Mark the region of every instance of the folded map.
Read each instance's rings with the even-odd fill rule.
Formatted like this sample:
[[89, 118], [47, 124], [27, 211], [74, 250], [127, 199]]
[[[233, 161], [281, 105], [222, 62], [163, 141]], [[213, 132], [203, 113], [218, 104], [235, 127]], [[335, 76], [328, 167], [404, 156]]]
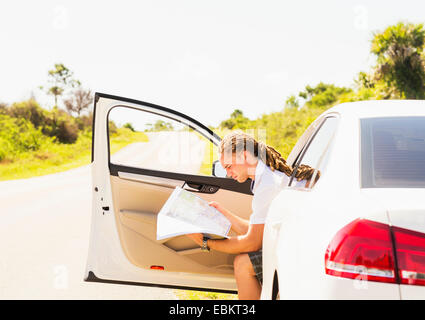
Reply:
[[208, 204], [208, 202], [195, 194], [178, 187], [176, 187], [158, 214], [157, 219], [157, 240], [160, 240], [185, 234], [196, 233], [202, 233], [211, 238], [218, 237], [228, 238], [228, 234], [231, 227], [230, 221], [221, 213], [216, 209]]

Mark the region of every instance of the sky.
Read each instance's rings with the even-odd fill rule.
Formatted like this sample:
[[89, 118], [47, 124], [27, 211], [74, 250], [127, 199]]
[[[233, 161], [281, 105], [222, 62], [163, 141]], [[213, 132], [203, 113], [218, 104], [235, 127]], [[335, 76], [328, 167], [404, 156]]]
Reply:
[[370, 43], [374, 33], [400, 21], [424, 24], [425, 1], [413, 0], [396, 1], [392, 0], [357, 1], [351, 0], [300, 0], [296, 1], [276, 0], [221, 0], [87, 1], [15, 1], [0, 1], [0, 102], [10, 103], [27, 99], [33, 94], [46, 109], [54, 104], [54, 97], [44, 95], [39, 86], [47, 84], [47, 72], [57, 63], [62, 63], [70, 69], [86, 89], [146, 101], [180, 111], [207, 125], [216, 126], [236, 109], [240, 109], [248, 117], [253, 119], [263, 114], [283, 110], [287, 96], [299, 93], [307, 86], [322, 82], [351, 87], [358, 72], [369, 70], [376, 61], [370, 52]]

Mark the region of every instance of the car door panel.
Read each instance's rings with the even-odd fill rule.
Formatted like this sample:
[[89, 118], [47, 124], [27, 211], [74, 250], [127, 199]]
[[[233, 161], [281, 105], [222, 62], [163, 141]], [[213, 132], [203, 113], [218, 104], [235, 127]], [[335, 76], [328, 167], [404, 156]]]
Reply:
[[[232, 274], [233, 256], [214, 251], [207, 254], [191, 249], [200, 248], [195, 243], [185, 236], [175, 237], [159, 241], [156, 240], [156, 219], [158, 213], [174, 189], [154, 184], [126, 180], [111, 175], [111, 182], [115, 215], [121, 244], [128, 259], [137, 266], [147, 269], [154, 265], [163, 266], [166, 271], [191, 272], [217, 273], [215, 271], [223, 269]], [[234, 198], [228, 195], [229, 191], [220, 189], [214, 194], [197, 194], [208, 201], [212, 200], [217, 201], [242, 217], [248, 219], [250, 200], [248, 195], [241, 201], [242, 205], [235, 205], [226, 199]], [[192, 259], [196, 263], [191, 263], [190, 268], [186, 265], [180, 265], [181, 256]], [[149, 249], [152, 245], [157, 246], [157, 250], [140, 250], [141, 247]], [[185, 250], [192, 250], [191, 252], [181, 253]], [[196, 264], [201, 264], [202, 268]]]
[[252, 195], [249, 181], [241, 184], [229, 178], [221, 178], [210, 176], [149, 169], [111, 163], [108, 124], [108, 112], [117, 105], [156, 113], [168, 118], [176, 119], [209, 139], [212, 143], [217, 144], [220, 138], [200, 123], [176, 111], [144, 102], [97, 93], [95, 100], [93, 138], [92, 172], [93, 192], [92, 221], [89, 250], [85, 280], [117, 283], [154, 285], [172, 287], [182, 287], [234, 292], [236, 286], [233, 274], [233, 265], [234, 255], [213, 251], [208, 253], [202, 252], [194, 242], [184, 235], [158, 241], [156, 237], [156, 222], [158, 213], [176, 186], [182, 187], [208, 201], [217, 201], [224, 207], [244, 218], [248, 219], [251, 212]]

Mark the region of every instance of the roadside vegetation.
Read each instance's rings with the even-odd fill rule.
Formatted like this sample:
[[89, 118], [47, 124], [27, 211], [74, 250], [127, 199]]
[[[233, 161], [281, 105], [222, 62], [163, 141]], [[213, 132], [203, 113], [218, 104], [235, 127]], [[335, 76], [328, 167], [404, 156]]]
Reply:
[[[78, 117], [73, 117], [62, 110], [55, 108], [50, 111], [42, 109], [35, 100], [28, 100], [0, 109], [0, 180], [27, 178], [64, 171], [90, 163], [92, 136], [91, 114]], [[148, 141], [147, 136], [141, 132], [134, 132], [127, 127], [118, 128], [112, 123], [110, 127], [113, 128], [111, 138], [112, 154], [132, 142]]]
[[[56, 64], [55, 68], [49, 71], [49, 85], [46, 89], [48, 94], [54, 95], [55, 105], [49, 110], [40, 106], [38, 102], [32, 98], [28, 100], [14, 103], [10, 105], [0, 104], [0, 180], [21, 179], [64, 171], [90, 163], [91, 155], [92, 131], [92, 113], [90, 109], [93, 99], [90, 91], [81, 88], [81, 83], [71, 78], [72, 74], [63, 64]], [[147, 135], [141, 132], [135, 132], [129, 123], [119, 127], [111, 121], [110, 125], [111, 141], [111, 153], [114, 153], [130, 143], [148, 141]], [[63, 95], [62, 108], [56, 106]]]

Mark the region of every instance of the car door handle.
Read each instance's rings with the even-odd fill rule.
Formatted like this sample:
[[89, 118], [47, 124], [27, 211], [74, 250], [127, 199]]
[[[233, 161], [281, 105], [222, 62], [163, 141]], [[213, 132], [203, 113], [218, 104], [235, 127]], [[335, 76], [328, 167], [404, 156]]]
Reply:
[[190, 182], [186, 182], [183, 188], [188, 191], [194, 192], [207, 193], [211, 194], [217, 192], [219, 189], [219, 187], [205, 184], [194, 183]]
[[202, 189], [203, 185], [201, 184], [189, 183], [185, 183], [184, 189], [190, 191], [200, 191]]

